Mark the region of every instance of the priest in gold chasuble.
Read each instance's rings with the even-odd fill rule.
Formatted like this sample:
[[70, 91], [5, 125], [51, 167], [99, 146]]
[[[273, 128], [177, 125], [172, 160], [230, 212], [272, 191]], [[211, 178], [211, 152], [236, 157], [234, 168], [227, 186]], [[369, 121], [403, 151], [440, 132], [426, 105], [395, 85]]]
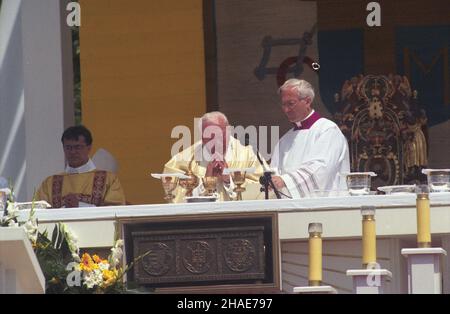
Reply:
[[49, 177], [44, 180], [35, 195], [35, 200], [46, 200], [53, 208], [70, 207], [104, 206], [113, 205], [125, 205], [125, 195], [118, 178], [113, 172], [97, 170], [95, 165], [89, 157], [92, 141], [92, 137], [88, 129], [82, 126], [76, 126], [67, 129], [62, 136], [63, 147], [67, 163], [65, 172], [55, 175]]

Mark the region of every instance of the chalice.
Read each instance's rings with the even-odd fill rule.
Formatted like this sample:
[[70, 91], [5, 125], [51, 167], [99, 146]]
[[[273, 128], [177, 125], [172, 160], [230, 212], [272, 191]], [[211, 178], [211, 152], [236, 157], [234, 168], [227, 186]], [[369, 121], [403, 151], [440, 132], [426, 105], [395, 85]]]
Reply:
[[194, 155], [189, 163], [188, 167], [188, 171], [184, 174], [189, 178], [181, 179], [180, 180], [180, 186], [181, 186], [187, 190], [185, 196], [188, 197], [192, 197], [193, 195], [193, 191], [197, 186], [199, 182], [199, 181], [198, 177], [194, 174], [193, 169], [193, 164], [195, 161], [194, 159], [195, 155]]
[[213, 196], [214, 192], [216, 192], [217, 186], [217, 177], [211, 176], [207, 176], [203, 178], [202, 177], [202, 181], [204, 186], [206, 190], [206, 195], [209, 196]]
[[246, 189], [243, 187], [242, 186], [245, 182], [246, 171], [232, 171], [231, 174], [233, 181], [236, 185], [235, 189], [233, 191], [237, 193], [236, 201], [242, 200], [242, 192], [245, 192]]
[[180, 179], [180, 186], [181, 186], [187, 190], [185, 195], [187, 196], [185, 197], [192, 197], [193, 193], [192, 193], [195, 188], [197, 187], [199, 180], [197, 176], [191, 171], [190, 170], [185, 174], [190, 178], [184, 179]]
[[169, 203], [171, 203], [175, 197], [172, 193], [176, 188], [178, 184], [178, 178], [176, 177], [166, 176], [168, 177], [162, 177], [161, 179], [165, 195], [164, 199]]

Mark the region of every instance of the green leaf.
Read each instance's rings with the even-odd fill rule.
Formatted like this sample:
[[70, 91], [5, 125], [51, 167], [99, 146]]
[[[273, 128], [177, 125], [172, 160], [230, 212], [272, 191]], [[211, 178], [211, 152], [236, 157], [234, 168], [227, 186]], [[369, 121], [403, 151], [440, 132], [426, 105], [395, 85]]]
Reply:
[[59, 233], [59, 224], [56, 224], [53, 230], [52, 235], [52, 239], [51, 241], [54, 247], [56, 248], [56, 243]]

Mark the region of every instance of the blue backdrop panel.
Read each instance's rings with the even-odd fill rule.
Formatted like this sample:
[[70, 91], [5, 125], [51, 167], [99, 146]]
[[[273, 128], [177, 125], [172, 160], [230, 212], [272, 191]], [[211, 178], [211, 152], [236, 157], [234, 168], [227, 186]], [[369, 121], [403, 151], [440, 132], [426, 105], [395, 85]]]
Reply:
[[[396, 52], [397, 72], [404, 75], [406, 71], [404, 61], [406, 56], [404, 51], [406, 47], [409, 52], [409, 61], [410, 83], [412, 88], [418, 90], [419, 94], [419, 101], [424, 107], [427, 113], [429, 126], [431, 126], [446, 121], [450, 118], [450, 103], [446, 102], [444, 97], [445, 91], [450, 89], [449, 82], [444, 80], [444, 73], [447, 72], [447, 77], [450, 77], [448, 49], [450, 48], [450, 26], [431, 26], [427, 27], [398, 27], [396, 30]], [[443, 69], [446, 63], [448, 68]]]
[[363, 29], [349, 29], [351, 30], [327, 31], [318, 31], [318, 43], [320, 66], [319, 78], [321, 98], [324, 103], [331, 113], [335, 113], [336, 109], [334, 105], [334, 94], [340, 91], [344, 82], [359, 74], [364, 74], [364, 60]]

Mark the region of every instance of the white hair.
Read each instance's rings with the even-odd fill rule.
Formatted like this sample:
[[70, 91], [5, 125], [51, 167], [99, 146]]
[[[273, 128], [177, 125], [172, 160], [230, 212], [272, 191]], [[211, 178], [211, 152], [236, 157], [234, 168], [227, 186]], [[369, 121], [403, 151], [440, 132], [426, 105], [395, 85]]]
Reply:
[[209, 112], [204, 114], [201, 118], [201, 123], [205, 122], [206, 121], [221, 125], [228, 126], [229, 124], [227, 117], [221, 112], [217, 111], [212, 111], [214, 112]]
[[311, 99], [311, 103], [314, 99], [315, 95], [314, 89], [310, 83], [304, 80], [294, 79], [288, 79], [278, 90], [278, 94], [288, 89], [292, 89], [296, 91], [300, 100], [301, 99], [308, 97]]

